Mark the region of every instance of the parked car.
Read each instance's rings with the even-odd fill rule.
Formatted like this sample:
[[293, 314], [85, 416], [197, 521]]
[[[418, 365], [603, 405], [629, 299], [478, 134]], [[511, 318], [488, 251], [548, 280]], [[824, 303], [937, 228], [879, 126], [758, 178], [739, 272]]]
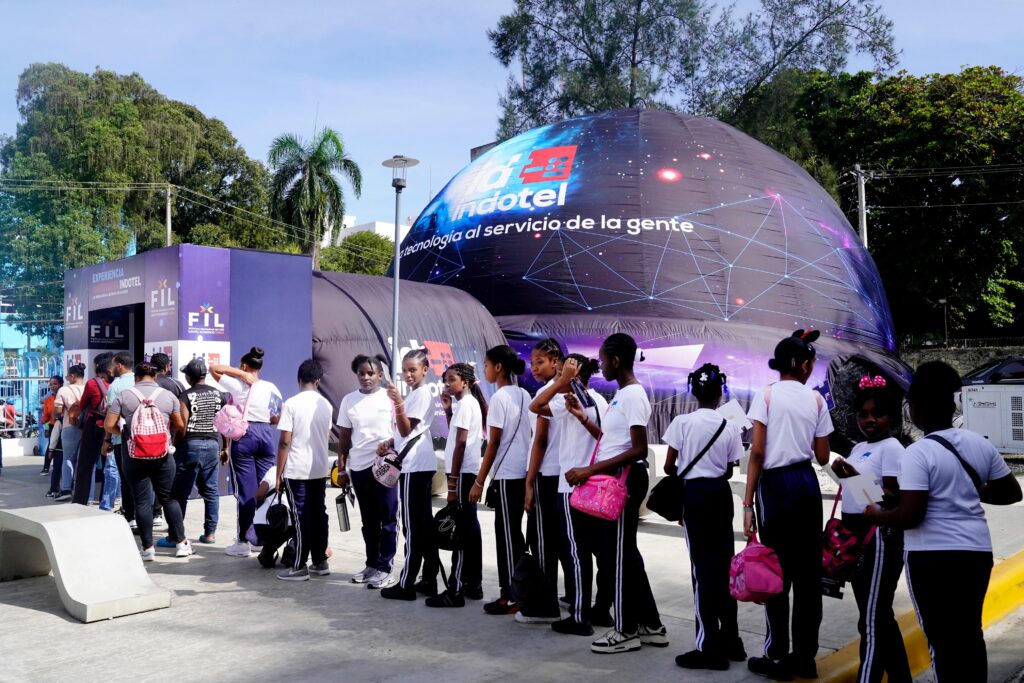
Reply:
[[1006, 383], [1024, 383], [1024, 356], [1008, 356], [1003, 358], [993, 359], [963, 375], [962, 382], [965, 386], [972, 385]]

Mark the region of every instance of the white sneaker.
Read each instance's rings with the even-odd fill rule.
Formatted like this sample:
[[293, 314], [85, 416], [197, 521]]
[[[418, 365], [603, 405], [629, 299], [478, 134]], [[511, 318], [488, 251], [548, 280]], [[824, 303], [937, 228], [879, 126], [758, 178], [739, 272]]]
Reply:
[[249, 543], [243, 540], [244, 541], [237, 541], [225, 549], [225, 554], [237, 557], [250, 557], [251, 553], [251, 549]]
[[353, 583], [362, 583], [367, 582], [368, 578], [372, 577], [377, 570], [368, 566], [363, 568], [364, 569], [352, 576], [351, 581]]
[[619, 653], [640, 650], [642, 645], [640, 638], [636, 633], [628, 634], [621, 633], [613, 629], [607, 632], [600, 638], [592, 642], [591, 646], [591, 650], [596, 653]]
[[153, 528], [162, 527], [167, 527], [165, 519], [163, 515], [157, 515], [159, 516], [154, 516], [153, 521]]
[[370, 589], [386, 588], [397, 583], [397, 578], [392, 573], [377, 571], [375, 576], [371, 577], [367, 577], [367, 587]]
[[194, 554], [194, 548], [188, 540], [176, 544], [175, 558], [185, 558]]
[[151, 546], [150, 548], [146, 549], [140, 551], [140, 556], [143, 562], [151, 562], [155, 561], [156, 557], [155, 551], [155, 547]]
[[648, 645], [656, 647], [667, 647], [669, 644], [666, 627], [663, 625], [656, 628], [649, 627], [645, 625], [640, 625], [638, 629], [638, 635], [643, 645]]

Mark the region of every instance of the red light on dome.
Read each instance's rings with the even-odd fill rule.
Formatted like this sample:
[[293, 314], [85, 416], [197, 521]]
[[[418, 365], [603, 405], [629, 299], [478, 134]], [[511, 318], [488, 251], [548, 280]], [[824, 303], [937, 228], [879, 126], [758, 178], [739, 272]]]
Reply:
[[736, 298], [735, 301], [736, 304], [742, 306], [746, 303], [744, 299], [742, 298]]
[[706, 161], [710, 160], [713, 158], [711, 154], [706, 152], [704, 152], [697, 155], [700, 158]]
[[659, 179], [664, 182], [678, 182], [682, 177], [681, 172], [675, 169], [669, 168], [662, 168], [657, 171], [656, 174]]

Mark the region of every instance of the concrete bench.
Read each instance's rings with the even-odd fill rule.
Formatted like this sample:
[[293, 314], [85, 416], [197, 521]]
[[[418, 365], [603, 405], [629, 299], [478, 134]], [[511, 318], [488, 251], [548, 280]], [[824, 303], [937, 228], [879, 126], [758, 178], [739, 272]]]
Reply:
[[171, 593], [153, 583], [143, 565], [132, 532], [121, 516], [80, 505], [71, 504], [15, 509], [0, 509], [0, 581], [48, 575], [52, 570], [62, 603], [71, 615], [87, 623], [171, 606]]

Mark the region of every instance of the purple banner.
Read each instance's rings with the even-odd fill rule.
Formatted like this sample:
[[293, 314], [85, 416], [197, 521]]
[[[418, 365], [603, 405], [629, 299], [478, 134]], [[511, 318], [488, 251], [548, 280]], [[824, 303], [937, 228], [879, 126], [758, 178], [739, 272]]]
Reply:
[[144, 274], [145, 268], [145, 258], [129, 257], [97, 266], [90, 270], [89, 310], [95, 310], [130, 304], [144, 303], [145, 299]]
[[128, 308], [111, 308], [97, 311], [90, 311], [88, 316], [89, 320], [88, 349], [92, 350], [96, 349], [111, 350], [127, 350], [129, 346], [128, 334], [129, 330], [129, 321]]
[[64, 325], [64, 349], [86, 349], [88, 342], [87, 317], [88, 308], [89, 288], [93, 268], [83, 268], [65, 272]]
[[180, 263], [179, 312], [178, 339], [197, 341], [230, 341], [229, 319], [231, 252], [226, 249], [182, 245]]
[[176, 246], [145, 253], [145, 342], [172, 340], [178, 338], [178, 321], [180, 246]]

